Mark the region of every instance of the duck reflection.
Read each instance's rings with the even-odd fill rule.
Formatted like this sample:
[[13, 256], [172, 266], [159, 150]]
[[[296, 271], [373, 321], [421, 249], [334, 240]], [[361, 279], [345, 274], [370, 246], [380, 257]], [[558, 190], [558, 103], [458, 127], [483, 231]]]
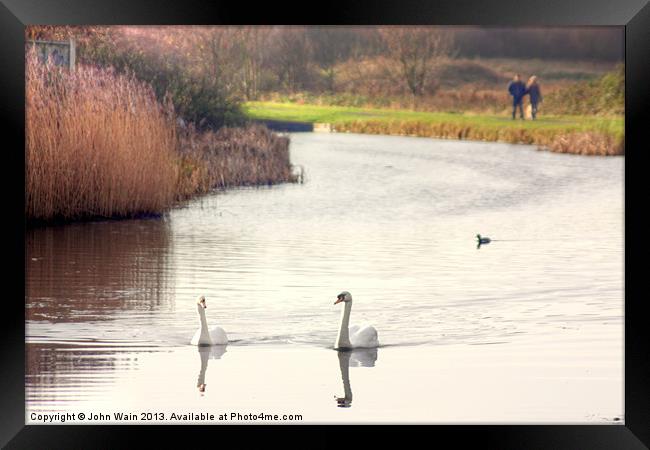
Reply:
[[200, 393], [204, 393], [206, 388], [205, 377], [207, 369], [209, 359], [221, 359], [222, 355], [226, 352], [227, 345], [216, 345], [214, 346], [198, 346], [198, 351], [200, 355], [201, 366], [197, 381], [197, 387]]
[[345, 350], [337, 351], [344, 391], [344, 397], [335, 396], [338, 407], [345, 408], [351, 407], [352, 400], [353, 396], [350, 383], [349, 372], [349, 367], [374, 367], [377, 359], [378, 352], [377, 348], [370, 348], [366, 349], [358, 349], [343, 351]]

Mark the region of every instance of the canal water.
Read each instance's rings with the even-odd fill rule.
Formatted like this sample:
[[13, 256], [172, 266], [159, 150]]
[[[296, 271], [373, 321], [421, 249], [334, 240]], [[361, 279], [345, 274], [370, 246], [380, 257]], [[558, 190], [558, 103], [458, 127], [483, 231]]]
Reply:
[[[99, 413], [101, 423], [174, 423], [181, 414], [214, 414], [210, 423], [260, 423], [252, 414], [299, 423], [623, 423], [624, 346], [624, 220], [624, 157], [590, 157], [543, 152], [529, 146], [366, 135], [297, 133], [291, 135], [291, 162], [304, 166], [306, 183], [228, 190], [192, 200], [159, 219], [95, 222], [31, 229], [26, 232], [26, 423], [42, 423], [42, 414], [85, 413], [67, 421], [86, 423]], [[353, 294], [351, 324], [371, 323], [378, 331], [380, 348], [346, 353], [333, 351], [342, 305], [332, 304], [343, 289]], [[208, 324], [225, 328], [230, 341], [225, 348], [200, 349], [188, 343], [199, 325], [195, 299], [206, 296]], [[147, 422], [114, 418], [116, 412], [142, 415]], [[490, 243], [477, 248], [476, 233], [492, 238]]]

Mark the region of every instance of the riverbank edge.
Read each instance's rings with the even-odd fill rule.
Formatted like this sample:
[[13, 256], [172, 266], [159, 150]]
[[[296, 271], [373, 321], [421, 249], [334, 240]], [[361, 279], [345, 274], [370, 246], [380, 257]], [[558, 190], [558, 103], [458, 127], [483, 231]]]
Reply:
[[25, 230], [47, 227], [63, 226], [73, 224], [80, 224], [100, 222], [114, 222], [128, 220], [159, 220], [165, 217], [167, 211], [163, 212], [152, 213], [146, 212], [139, 212], [123, 215], [104, 216], [98, 215], [90, 215], [79, 218], [64, 218], [58, 217], [50, 219], [35, 219], [25, 218]]
[[[408, 127], [416, 132], [397, 132], [391, 131], [390, 123], [362, 121], [335, 123], [311, 123], [311, 129], [300, 129], [304, 132], [329, 133], [351, 133], [413, 137], [426, 137], [435, 139], [460, 140], [479, 142], [493, 142], [524, 145], [535, 145], [538, 150], [589, 156], [624, 156], [624, 138], [619, 140], [611, 134], [595, 131], [570, 131], [562, 133], [528, 133], [522, 129], [500, 133], [486, 132], [482, 130], [463, 127], [457, 130], [454, 124], [442, 123], [438, 127], [449, 132], [438, 132], [422, 122], [414, 122]], [[275, 121], [264, 120], [263, 123], [278, 131], [292, 132], [292, 124], [298, 124], [302, 128], [306, 128], [309, 123], [305, 122]]]
[[[88, 212], [72, 217], [57, 215], [46, 218], [24, 216], [24, 226], [26, 230], [51, 226], [125, 220], [159, 220], [165, 218], [171, 210], [181, 207], [189, 201], [212, 193], [241, 188], [263, 188], [286, 183], [302, 183], [304, 175], [290, 161], [289, 151], [290, 139], [277, 133], [269, 127], [251, 123], [247, 123], [240, 127], [224, 128], [216, 132], [200, 132], [192, 130], [176, 133], [176, 153], [173, 160], [177, 168], [177, 175], [175, 198], [166, 208], [156, 211], [138, 209], [109, 215], [105, 215]], [[229, 172], [224, 180], [224, 171]], [[240, 154], [245, 154], [246, 158], [242, 159]], [[285, 170], [277, 170], [278, 166]], [[257, 139], [261, 136], [267, 139]]]
[[[235, 185], [221, 186], [214, 187], [206, 191], [202, 191], [186, 196], [178, 198], [168, 209], [158, 212], [140, 212], [138, 211], [126, 214], [116, 214], [111, 216], [97, 215], [88, 215], [76, 218], [69, 218], [57, 217], [49, 219], [31, 219], [26, 217], [24, 221], [24, 228], [28, 230], [47, 227], [53, 227], [77, 224], [85, 224], [107, 222], [116, 222], [132, 220], [161, 220], [166, 218], [173, 209], [184, 208], [187, 203], [207, 195], [214, 194], [225, 193], [232, 190], [241, 189], [263, 189], [282, 184], [291, 183], [302, 183], [302, 178], [300, 178], [305, 176], [299, 172], [289, 180], [280, 180], [270, 183], [261, 183], [253, 184], [247, 183]], [[301, 168], [297, 166], [292, 166], [298, 169]]]
[[473, 129], [465, 127], [455, 130], [455, 125], [450, 123], [440, 123], [440, 129], [450, 129], [448, 133], [432, 131], [426, 127], [420, 128], [421, 123], [415, 122], [415, 133], [390, 131], [390, 126], [380, 122], [362, 122], [322, 123], [313, 123], [313, 132], [326, 133], [355, 133], [394, 136], [417, 137], [426, 137], [436, 139], [474, 141], [472, 142], [491, 142], [537, 146], [538, 150], [590, 156], [624, 156], [624, 139], [618, 140], [613, 135], [595, 131], [573, 131], [553, 134], [549, 133], [527, 133], [524, 129], [495, 134], [478, 129]]

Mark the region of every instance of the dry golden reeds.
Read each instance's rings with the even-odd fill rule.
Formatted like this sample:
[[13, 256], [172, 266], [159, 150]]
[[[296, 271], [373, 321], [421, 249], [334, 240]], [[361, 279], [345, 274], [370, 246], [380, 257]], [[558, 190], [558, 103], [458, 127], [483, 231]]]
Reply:
[[542, 149], [546, 149], [556, 152], [590, 155], [624, 155], [624, 141], [604, 132], [589, 131], [561, 132], [551, 129], [547, 129], [473, 126], [465, 124], [440, 122], [430, 123], [415, 121], [371, 121], [352, 121], [331, 124], [334, 131], [373, 134], [401, 135], [450, 139], [463, 139], [502, 142], [535, 145]]
[[26, 63], [26, 220], [69, 220], [90, 217], [117, 217], [160, 212], [170, 206], [175, 198], [177, 175], [174, 152], [176, 141], [173, 119], [156, 100], [150, 87], [132, 78], [117, 74], [107, 69], [79, 66], [71, 72], [64, 68], [38, 62], [33, 51], [29, 51]]
[[204, 193], [212, 189], [243, 185], [265, 185], [295, 180], [289, 158], [289, 139], [273, 133], [261, 124], [240, 128], [223, 128], [218, 131], [199, 132], [191, 125], [178, 130], [171, 105], [161, 107], [149, 85], [107, 69], [79, 65], [74, 71], [37, 61], [34, 51], [28, 51], [26, 67], [26, 218], [28, 222], [64, 221], [91, 218], [133, 217], [137, 215], [158, 214], [169, 208], [177, 200]]
[[251, 125], [240, 128], [222, 128], [215, 132], [209, 131], [200, 133], [190, 127], [179, 133], [179, 143], [181, 159], [178, 193], [183, 198], [194, 194], [203, 193], [215, 188], [252, 185], [268, 185], [283, 182], [295, 181], [292, 171], [289, 154], [289, 138], [273, 133], [263, 125]]
[[589, 155], [607, 156], [612, 155], [620, 155], [624, 154], [624, 140], [617, 140], [610, 136], [602, 133], [587, 131], [589, 132], [577, 132], [558, 135], [552, 140], [548, 146], [549, 149], [555, 152]]

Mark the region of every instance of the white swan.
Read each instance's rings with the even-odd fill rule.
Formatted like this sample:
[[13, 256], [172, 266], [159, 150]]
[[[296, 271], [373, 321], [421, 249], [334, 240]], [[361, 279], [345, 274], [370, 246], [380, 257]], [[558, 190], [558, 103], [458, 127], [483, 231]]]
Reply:
[[340, 329], [335, 344], [334, 348], [343, 350], [353, 348], [373, 348], [379, 346], [377, 330], [374, 327], [369, 325], [349, 327], [349, 321], [352, 304], [352, 298], [350, 292], [344, 291], [338, 295], [335, 305], [341, 302], [345, 303], [341, 318]]
[[191, 341], [192, 345], [206, 346], [219, 345], [224, 345], [228, 343], [228, 339], [224, 330], [220, 327], [215, 327], [210, 330], [208, 328], [205, 310], [207, 308], [206, 301], [204, 296], [200, 296], [197, 302], [197, 309], [200, 320], [200, 327], [194, 335]]

